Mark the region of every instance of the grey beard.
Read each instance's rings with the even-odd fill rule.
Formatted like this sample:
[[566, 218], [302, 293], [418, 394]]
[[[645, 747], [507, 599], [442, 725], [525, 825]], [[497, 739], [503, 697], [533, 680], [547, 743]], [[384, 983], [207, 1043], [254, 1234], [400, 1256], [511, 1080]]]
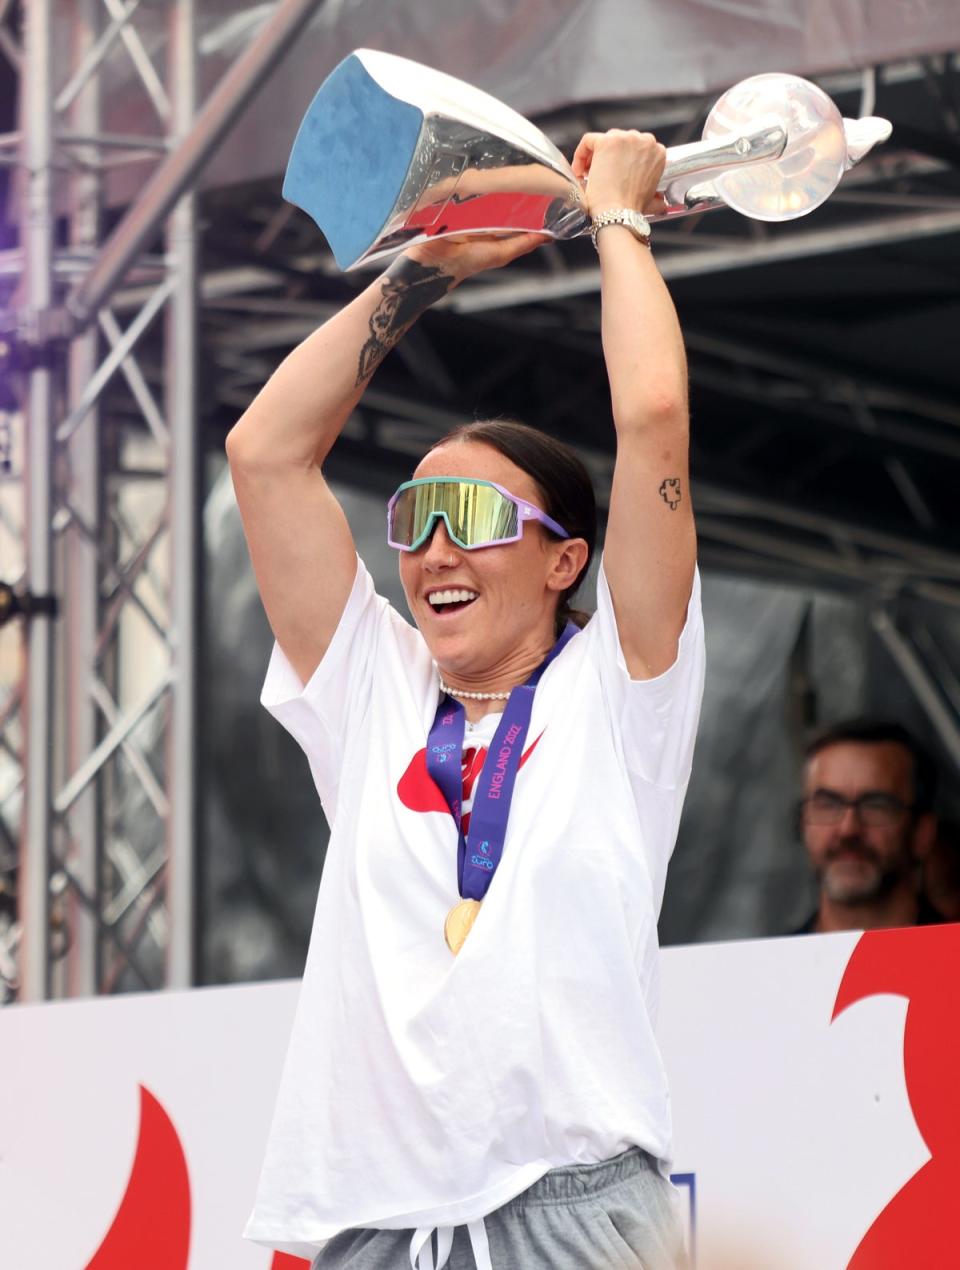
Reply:
[[864, 861], [869, 867], [869, 871], [854, 877], [835, 868], [835, 862], [827, 863], [821, 875], [821, 886], [830, 902], [841, 904], [851, 904], [862, 903], [877, 899], [890, 891], [895, 880], [895, 874], [884, 873], [873, 861]]
[[904, 876], [904, 867], [885, 867], [871, 854], [864, 853], [859, 858], [865, 869], [857, 876], [852, 877], [843, 870], [836, 868], [838, 861], [828, 860], [819, 872], [818, 881], [827, 898], [833, 903], [854, 905], [882, 899], [893, 891]]

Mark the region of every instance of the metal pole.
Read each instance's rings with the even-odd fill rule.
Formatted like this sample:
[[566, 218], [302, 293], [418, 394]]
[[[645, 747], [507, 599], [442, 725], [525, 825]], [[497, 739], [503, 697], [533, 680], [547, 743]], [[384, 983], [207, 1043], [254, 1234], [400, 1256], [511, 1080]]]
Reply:
[[877, 608], [871, 615], [871, 624], [901, 672], [932, 724], [955, 765], [960, 771], [960, 727], [955, 716], [945, 703], [934, 678], [924, 664], [913, 643], [897, 629], [889, 615], [883, 608]]
[[[62, 769], [54, 775], [61, 785], [96, 746], [98, 733], [96, 707], [90, 686], [97, 681], [96, 651], [99, 611], [99, 565], [97, 549], [101, 526], [99, 443], [99, 410], [94, 406], [71, 440], [66, 468], [69, 503], [82, 519], [82, 526], [74, 521], [65, 535], [61, 653], [65, 733]], [[72, 889], [69, 902], [69, 940], [66, 993], [72, 997], [96, 994], [100, 971], [100, 939], [96, 914]], [[99, 788], [90, 787], [69, 811], [69, 872], [87, 896], [99, 898], [100, 863], [98, 821]], [[99, 240], [100, 184], [95, 146], [77, 150], [77, 158], [90, 162], [70, 177], [70, 243], [73, 248], [95, 248]], [[93, 326], [71, 343], [68, 368], [68, 401], [71, 406], [80, 400], [97, 367], [98, 331]], [[81, 66], [96, 45], [100, 0], [75, 0], [72, 25], [74, 65]], [[100, 129], [101, 78], [92, 75], [72, 102], [70, 123], [78, 132], [94, 136]], [[94, 531], [96, 541], [83, 531], [86, 526]]]
[[[951, 234], [960, 229], [960, 212], [953, 210], [916, 213], [825, 230], [786, 233], [762, 242], [737, 241], [736, 246], [691, 248], [658, 259], [662, 276], [668, 281], [871, 247]], [[468, 314], [595, 293], [600, 291], [600, 269], [593, 265], [569, 269], [552, 277], [531, 274], [501, 283], [479, 282], [452, 293], [441, 303], [455, 313]]]
[[[22, 928], [21, 1000], [45, 999], [49, 989], [49, 879], [51, 854], [50, 757], [52, 738], [52, 632], [50, 619], [38, 616], [27, 624], [26, 715], [26, 800], [19, 874], [19, 916]], [[34, 0], [24, 8], [24, 62], [22, 84], [23, 161], [27, 184], [23, 233], [25, 268], [25, 303], [35, 332], [40, 324], [40, 315], [51, 308], [53, 296], [53, 214], [51, 194], [52, 125], [51, 0]], [[30, 371], [26, 411], [27, 587], [32, 594], [49, 595], [52, 581], [52, 454], [53, 374], [47, 366]]]
[[120, 280], [141, 248], [145, 246], [184, 189], [188, 186], [312, 16], [322, 0], [282, 0], [255, 40], [226, 72], [174, 152], [160, 166], [112, 234], [77, 295], [68, 302], [68, 309], [76, 325], [84, 326]]
[[[171, 469], [168, 506], [171, 553], [171, 649], [173, 685], [167, 764], [170, 810], [167, 822], [168, 865], [166, 878], [169, 939], [167, 954], [167, 984], [171, 987], [191, 987], [195, 977], [195, 898], [197, 815], [197, 685], [196, 681], [199, 545], [199, 443], [197, 423], [197, 258], [196, 195], [190, 192], [180, 199], [169, 221], [167, 244], [175, 281], [167, 311], [166, 344], [167, 415], [171, 432]], [[187, 138], [193, 123], [196, 97], [195, 0], [176, 0], [170, 44], [174, 139]]]

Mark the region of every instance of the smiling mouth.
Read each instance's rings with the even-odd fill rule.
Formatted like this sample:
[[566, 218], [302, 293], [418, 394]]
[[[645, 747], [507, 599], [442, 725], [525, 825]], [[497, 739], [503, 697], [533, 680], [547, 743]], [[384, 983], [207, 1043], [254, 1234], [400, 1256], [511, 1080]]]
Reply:
[[461, 588], [459, 589], [448, 589], [431, 592], [427, 597], [427, 601], [435, 613], [442, 614], [448, 614], [462, 611], [471, 605], [478, 597], [478, 593], [471, 590]]

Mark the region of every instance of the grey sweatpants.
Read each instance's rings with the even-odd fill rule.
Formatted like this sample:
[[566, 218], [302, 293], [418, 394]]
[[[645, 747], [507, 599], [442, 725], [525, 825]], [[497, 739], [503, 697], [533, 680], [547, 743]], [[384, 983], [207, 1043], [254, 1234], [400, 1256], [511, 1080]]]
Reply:
[[[493, 1270], [682, 1270], [686, 1265], [678, 1192], [660, 1174], [652, 1157], [637, 1147], [605, 1162], [553, 1169], [527, 1190], [484, 1219]], [[345, 1230], [329, 1242], [313, 1264], [313, 1270], [410, 1270], [410, 1246], [413, 1230]], [[466, 1228], [458, 1226], [446, 1270], [476, 1270]]]

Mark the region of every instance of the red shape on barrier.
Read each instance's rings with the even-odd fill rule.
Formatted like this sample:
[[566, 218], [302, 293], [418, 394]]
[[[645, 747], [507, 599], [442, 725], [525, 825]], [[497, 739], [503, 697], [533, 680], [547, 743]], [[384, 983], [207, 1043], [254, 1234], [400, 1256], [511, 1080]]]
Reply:
[[906, 1266], [938, 1270], [957, 1263], [960, 1223], [955, 1203], [957, 1180], [960, 1175], [960, 925], [941, 925], [901, 931], [875, 931], [864, 934], [854, 949], [839, 988], [832, 1018], [857, 1001], [876, 994], [896, 994], [909, 1000], [904, 1031], [904, 1070], [909, 1101], [920, 1133], [932, 1157], [887, 1204], [863, 1238], [848, 1265], [848, 1270], [905, 1270]]
[[189, 1177], [184, 1153], [175, 1128], [161, 1104], [146, 1088], [140, 1085], [140, 1121], [137, 1148], [125, 1193], [110, 1229], [85, 1270], [187, 1270], [191, 1223], [191, 1203]]
[[304, 1270], [304, 1266], [308, 1270], [312, 1262], [281, 1252], [276, 1252], [272, 1261], [270, 1270]]

